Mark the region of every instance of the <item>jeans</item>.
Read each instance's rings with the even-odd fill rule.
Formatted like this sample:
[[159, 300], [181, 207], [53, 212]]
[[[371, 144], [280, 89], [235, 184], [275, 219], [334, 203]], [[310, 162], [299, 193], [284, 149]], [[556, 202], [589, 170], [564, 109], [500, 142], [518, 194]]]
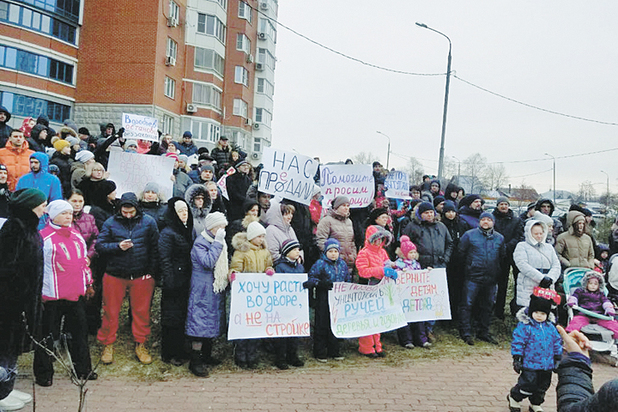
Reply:
[[478, 310], [474, 312], [478, 314], [478, 336], [488, 336], [498, 285], [495, 283], [482, 284], [469, 280], [465, 280], [463, 284], [459, 313], [460, 333], [462, 337], [467, 337], [472, 336], [472, 308], [477, 306]]

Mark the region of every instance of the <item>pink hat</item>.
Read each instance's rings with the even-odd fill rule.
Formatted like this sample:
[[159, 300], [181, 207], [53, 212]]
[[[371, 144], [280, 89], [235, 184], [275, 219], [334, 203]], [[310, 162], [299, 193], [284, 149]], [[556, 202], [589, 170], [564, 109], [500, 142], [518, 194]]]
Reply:
[[411, 241], [409, 237], [405, 235], [402, 235], [400, 239], [400, 248], [404, 256], [404, 258], [407, 258], [410, 251], [416, 251], [417, 249], [414, 243], [412, 242]]
[[173, 153], [167, 153], [166, 152], [165, 157], [173, 158], [175, 161], [179, 161], [179, 156], [177, 154]]

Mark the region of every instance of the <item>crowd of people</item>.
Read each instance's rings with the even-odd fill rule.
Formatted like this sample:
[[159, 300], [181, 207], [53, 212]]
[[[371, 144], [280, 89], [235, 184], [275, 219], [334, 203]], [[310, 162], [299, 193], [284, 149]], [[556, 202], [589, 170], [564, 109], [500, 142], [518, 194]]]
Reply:
[[[35, 339], [34, 376], [38, 386], [52, 386], [54, 370], [50, 353], [62, 333], [71, 337], [69, 347], [77, 379], [97, 380], [90, 356], [88, 334], [94, 334], [102, 346], [101, 363], [113, 363], [121, 307], [128, 292], [135, 355], [143, 365], [153, 362], [147, 343], [151, 330], [151, 306], [155, 288], [161, 288], [161, 360], [179, 367], [189, 361], [189, 370], [198, 377], [208, 377], [208, 368], [221, 362], [213, 356], [213, 341], [227, 332], [226, 300], [237, 273], [308, 273], [307, 288], [314, 311], [313, 354], [318, 362], [344, 359], [341, 342], [332, 334], [328, 296], [334, 282], [353, 282], [375, 285], [385, 278], [395, 280], [402, 271], [441, 268], [446, 270], [451, 311], [462, 341], [473, 346], [476, 339], [497, 344], [489, 329], [493, 317], [504, 320], [506, 307], [520, 322], [513, 341], [514, 366], [521, 379], [508, 396], [510, 410], [519, 410], [523, 398], [530, 397], [532, 411], [539, 411], [553, 369], [588, 377], [587, 340], [572, 325], [559, 333], [548, 319], [553, 304], [551, 292], [560, 289], [560, 275], [565, 268], [578, 266], [602, 273], [585, 279], [592, 286], [575, 297], [592, 309], [614, 316], [614, 304], [600, 299], [600, 310], [590, 296], [603, 282], [609, 250], [597, 243], [591, 233], [591, 212], [574, 204], [564, 221], [552, 216], [554, 205], [548, 198], [531, 203], [521, 216], [512, 211], [508, 197], [498, 197], [494, 211], [485, 211], [481, 195], [469, 194], [452, 182], [442, 191], [442, 182], [429, 176], [410, 188], [410, 200], [386, 199], [384, 181], [387, 172], [377, 161], [373, 164], [376, 197], [369, 207], [350, 209], [350, 199], [340, 195], [324, 208], [318, 174], [310, 205], [274, 197], [259, 191], [257, 170], [245, 159], [246, 155], [223, 135], [212, 152], [194, 145], [190, 131], [178, 139], [163, 134], [160, 142], [130, 141], [112, 123], [102, 124], [99, 137], [69, 121], [57, 132], [51, 129], [45, 116], [26, 119], [19, 130], [5, 126], [11, 115], [0, 106], [0, 292], [0, 373], [0, 402], [23, 406], [29, 395], [13, 390], [18, 355]], [[174, 158], [172, 197], [165, 200], [157, 183], [148, 182], [140, 193], [118, 193], [106, 169], [110, 151], [115, 150]], [[433, 347], [435, 322], [413, 322], [397, 330], [398, 344], [408, 349]], [[264, 345], [275, 354], [275, 365], [282, 370], [305, 365], [298, 352], [298, 338], [276, 338]], [[234, 360], [240, 368], [256, 369], [262, 348], [260, 339], [234, 340]], [[386, 357], [380, 334], [358, 338], [358, 353], [371, 358]], [[566, 367], [558, 366], [562, 352], [559, 342], [571, 339], [580, 350], [573, 349]], [[564, 405], [585, 402], [592, 393], [585, 384], [580, 396], [558, 396]], [[553, 328], [552, 342], [537, 339], [537, 328]], [[510, 303], [505, 302], [511, 272], [516, 294]], [[549, 350], [551, 361], [534, 362], [529, 359]], [[226, 176], [226, 197], [216, 182]]]

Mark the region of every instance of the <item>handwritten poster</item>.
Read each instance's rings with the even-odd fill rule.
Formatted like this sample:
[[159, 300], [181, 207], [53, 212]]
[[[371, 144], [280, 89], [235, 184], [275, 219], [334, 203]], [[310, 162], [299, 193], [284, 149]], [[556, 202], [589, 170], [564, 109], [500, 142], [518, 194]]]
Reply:
[[271, 276], [261, 273], [237, 273], [236, 278], [231, 285], [231, 301], [228, 340], [239, 339], [291, 337], [310, 336], [308, 292], [302, 285], [307, 279], [307, 274], [275, 274]]
[[271, 147], [265, 147], [262, 159], [264, 167], [261, 171], [259, 177], [259, 191], [273, 195], [278, 196], [307, 205], [309, 205], [311, 201], [315, 184], [314, 179], [318, 166], [318, 162], [312, 158], [295, 153], [275, 149]]
[[437, 268], [439, 269], [398, 272], [398, 278], [396, 282], [399, 287], [402, 307], [407, 322], [426, 321], [430, 320], [451, 319], [451, 314], [448, 296], [448, 289], [446, 275], [446, 269], [442, 268]]
[[359, 208], [368, 206], [374, 198], [374, 182], [373, 173], [371, 165], [322, 165], [321, 170], [320, 182], [323, 196], [324, 196], [323, 207], [330, 207], [333, 199], [338, 196], [345, 196], [350, 198], [350, 208]]
[[385, 277], [379, 284], [373, 286], [338, 282], [334, 283], [333, 289], [329, 293], [329, 304], [331, 319], [331, 328], [334, 335], [339, 338], [355, 338], [397, 329], [407, 324], [402, 308], [399, 290], [395, 282]]
[[132, 114], [123, 113], [122, 118], [122, 126], [125, 130], [123, 137], [127, 139], [136, 139], [155, 141], [159, 141], [158, 130], [158, 120], [150, 117]]
[[408, 174], [404, 172], [398, 171], [390, 171], [386, 178], [384, 185], [387, 190], [385, 194], [387, 198], [402, 199], [411, 199], [409, 192], [409, 181]]
[[222, 177], [216, 182], [221, 194], [225, 199], [229, 200], [229, 196], [227, 190], [227, 180], [226, 182], [227, 177], [235, 173], [235, 169], [234, 167], [230, 167]]
[[165, 199], [171, 198], [173, 191], [173, 183], [171, 179], [174, 163], [174, 159], [167, 157], [116, 151], [111, 151], [108, 164], [108, 170], [110, 174], [109, 180], [116, 182], [118, 197], [127, 192], [132, 192], [139, 196], [139, 193], [143, 191], [145, 185], [150, 182], [154, 182], [158, 184], [163, 194]]

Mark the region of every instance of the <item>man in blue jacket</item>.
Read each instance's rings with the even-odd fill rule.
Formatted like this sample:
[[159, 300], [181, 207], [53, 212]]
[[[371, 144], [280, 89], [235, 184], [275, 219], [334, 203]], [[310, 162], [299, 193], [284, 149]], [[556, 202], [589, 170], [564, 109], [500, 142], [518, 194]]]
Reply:
[[484, 212], [480, 215], [478, 228], [470, 229], [462, 236], [458, 248], [459, 253], [464, 263], [464, 281], [461, 301], [459, 309], [460, 333], [462, 339], [469, 345], [473, 345], [471, 316], [473, 306], [477, 308], [479, 328], [477, 335], [478, 339], [494, 344], [498, 344], [489, 333], [489, 329], [498, 286], [497, 282], [501, 267], [506, 253], [505, 248], [504, 237], [493, 229], [495, 222], [492, 213]]
[[103, 364], [113, 363], [113, 344], [116, 339], [119, 313], [127, 290], [129, 291], [132, 320], [132, 332], [136, 344], [135, 353], [141, 363], [146, 364], [152, 363], [152, 358], [144, 345], [150, 333], [150, 307], [155, 284], [154, 276], [157, 268], [158, 244], [159, 233], [156, 222], [153, 218], [143, 213], [139, 207], [138, 199], [134, 193], [123, 193], [119, 203], [120, 211], [103, 223], [96, 245], [96, 251], [107, 263], [103, 281], [103, 306], [104, 312], [101, 326], [96, 337], [105, 346], [101, 358]]
[[35, 188], [40, 190], [46, 195], [49, 202], [63, 199], [60, 179], [49, 172], [49, 157], [44, 152], [36, 152], [31, 154], [29, 159], [30, 163], [30, 172], [22, 176], [17, 183], [16, 190], [31, 188]]

